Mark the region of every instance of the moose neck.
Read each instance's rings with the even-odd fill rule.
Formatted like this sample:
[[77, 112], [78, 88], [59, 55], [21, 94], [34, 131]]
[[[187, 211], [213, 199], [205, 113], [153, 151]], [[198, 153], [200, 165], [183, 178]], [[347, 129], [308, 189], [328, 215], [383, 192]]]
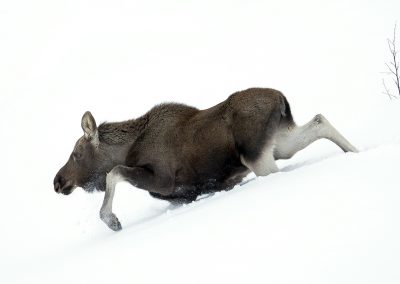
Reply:
[[104, 123], [99, 125], [98, 129], [100, 144], [105, 148], [109, 150], [105, 150], [112, 153], [112, 160], [115, 165], [125, 163], [125, 159], [131, 146], [133, 145], [138, 137], [144, 130], [148, 122], [148, 118], [146, 115], [136, 119], [121, 122], [109, 123]]

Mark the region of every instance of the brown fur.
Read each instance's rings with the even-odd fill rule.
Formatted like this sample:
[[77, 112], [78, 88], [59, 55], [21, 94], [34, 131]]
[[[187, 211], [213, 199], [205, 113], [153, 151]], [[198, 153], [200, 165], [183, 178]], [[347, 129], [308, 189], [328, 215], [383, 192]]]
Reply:
[[98, 128], [91, 112], [86, 112], [82, 118], [82, 128], [85, 134], [78, 140], [66, 165], [60, 169], [54, 180], [54, 188], [57, 193], [70, 194], [77, 186], [89, 191], [98, 190], [106, 192], [99, 217], [113, 230], [117, 231], [122, 229], [120, 222], [112, 211], [112, 207], [116, 184], [120, 181], [126, 181], [134, 186], [148, 191], [152, 196], [173, 201], [191, 201], [196, 199], [198, 195], [231, 188], [238, 183], [251, 171], [260, 177], [279, 171], [274, 160], [289, 158], [318, 139], [326, 138], [338, 145], [344, 151], [358, 152], [356, 148], [334, 128], [324, 116], [319, 114], [304, 126], [298, 126], [294, 123], [288, 102], [281, 92], [271, 89], [253, 88], [233, 94], [224, 102], [205, 110], [201, 110], [181, 104], [162, 104], [155, 107], [141, 117], [123, 122], [111, 123], [103, 123]]
[[[253, 88], [233, 94], [224, 102], [205, 110], [201, 110], [181, 104], [162, 104], [155, 107], [140, 118], [123, 122], [101, 124], [93, 133], [86, 133], [78, 142], [68, 162], [58, 173], [54, 182], [56, 191], [68, 194], [78, 185], [89, 191], [95, 188], [104, 192], [106, 174], [120, 165], [119, 173], [126, 175], [126, 179], [134, 185], [149, 191], [155, 197], [166, 199], [179, 199], [194, 200], [199, 194], [231, 188], [249, 173], [249, 169], [241, 163], [241, 155], [248, 161], [257, 160], [264, 146], [269, 143], [280, 125], [289, 125], [293, 123], [289, 105], [283, 95], [278, 91], [270, 89]], [[98, 137], [98, 143], [93, 143], [93, 138], [86, 137]], [[95, 123], [89, 119], [86, 124]], [[136, 170], [129, 172], [126, 167]], [[84, 119], [82, 125], [85, 132]]]

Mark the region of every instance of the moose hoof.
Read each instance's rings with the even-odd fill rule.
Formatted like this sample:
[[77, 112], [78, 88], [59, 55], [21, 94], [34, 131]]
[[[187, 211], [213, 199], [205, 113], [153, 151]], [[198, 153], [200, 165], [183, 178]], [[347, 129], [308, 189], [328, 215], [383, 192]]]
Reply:
[[103, 221], [104, 222], [106, 223], [108, 227], [114, 231], [118, 231], [122, 230], [122, 228], [121, 224], [118, 219], [114, 213], [106, 214], [102, 214], [101, 212], [100, 216]]

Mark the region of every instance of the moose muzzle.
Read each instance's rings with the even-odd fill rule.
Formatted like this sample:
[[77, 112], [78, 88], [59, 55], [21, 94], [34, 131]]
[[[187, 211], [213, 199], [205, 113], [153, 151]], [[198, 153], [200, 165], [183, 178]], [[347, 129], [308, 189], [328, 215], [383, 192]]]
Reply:
[[54, 185], [54, 188], [55, 192], [65, 194], [63, 195], [67, 195], [71, 194], [74, 188], [74, 186], [70, 183], [63, 177], [61, 175], [57, 174], [53, 181]]

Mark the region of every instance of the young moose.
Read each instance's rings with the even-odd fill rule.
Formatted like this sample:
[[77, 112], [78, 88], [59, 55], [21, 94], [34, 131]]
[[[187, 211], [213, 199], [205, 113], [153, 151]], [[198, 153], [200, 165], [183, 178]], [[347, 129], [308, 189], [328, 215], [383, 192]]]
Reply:
[[89, 192], [94, 190], [105, 191], [104, 201], [100, 211], [100, 217], [112, 230], [117, 231], [122, 229], [120, 222], [112, 210], [112, 205], [116, 184], [121, 181], [126, 181], [136, 187], [146, 190], [154, 197], [172, 201], [194, 201], [198, 195], [232, 188], [252, 171], [258, 176], [264, 176], [278, 171], [275, 160], [289, 158], [318, 139], [325, 138], [335, 143], [345, 152], [357, 152], [356, 148], [350, 144], [320, 113], [304, 126], [297, 126], [292, 117], [289, 104], [282, 93], [272, 89], [253, 88], [232, 94], [226, 101], [203, 111], [183, 104], [162, 104], [155, 107], [144, 115], [136, 119], [114, 123], [104, 123], [98, 126], [90, 112], [84, 113], [81, 124], [84, 134], [77, 142], [65, 166], [60, 169], [54, 180], [54, 188], [56, 192], [68, 195], [78, 186]]

